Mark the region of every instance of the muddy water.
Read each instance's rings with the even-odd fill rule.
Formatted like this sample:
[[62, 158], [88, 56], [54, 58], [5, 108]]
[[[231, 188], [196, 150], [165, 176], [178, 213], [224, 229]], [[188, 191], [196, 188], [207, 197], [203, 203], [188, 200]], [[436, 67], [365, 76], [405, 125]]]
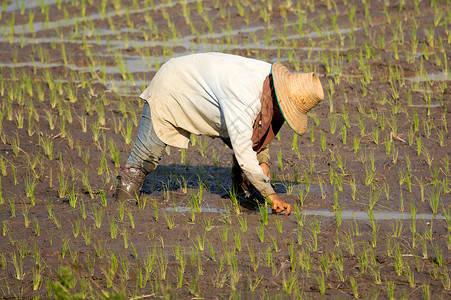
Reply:
[[413, 82], [427, 82], [434, 81], [438, 82], [443, 81], [449, 81], [451, 77], [450, 78], [450, 74], [447, 73], [449, 72], [439, 72], [435, 73], [430, 73], [416, 76], [412, 77], [407, 77], [404, 79]]
[[[45, 30], [73, 26], [77, 23], [81, 23], [87, 21], [92, 21], [101, 20], [117, 16], [124, 16], [126, 13], [126, 9], [129, 10], [129, 15], [141, 14], [153, 10], [159, 10], [163, 8], [168, 8], [173, 6], [173, 4], [165, 3], [154, 5], [154, 7], [148, 6], [143, 6], [142, 8], [134, 10], [124, 6], [124, 7], [118, 10], [109, 11], [104, 14], [98, 12], [94, 12], [86, 16], [66, 19], [62, 19], [45, 22], [32, 22], [32, 31], [27, 24], [13, 26], [13, 34], [23, 34], [34, 33]], [[11, 27], [0, 27], [1, 36], [11, 34]], [[37, 3], [33, 0], [28, 1], [23, 1], [32, 8], [38, 6], [40, 7], [40, 2]], [[11, 3], [11, 12], [21, 10], [21, 4], [17, 5]], [[49, 5], [57, 2], [53, 0], [51, 1], [45, 1], [45, 5]], [[186, 3], [192, 3], [197, 0], [187, 0]]]
[[[373, 216], [375, 220], [411, 220], [413, 216], [409, 213], [404, 212], [388, 211], [383, 211], [373, 210]], [[341, 210], [341, 215], [342, 219], [347, 220], [355, 220], [359, 221], [364, 220], [370, 220], [368, 213], [364, 211], [350, 210]], [[300, 212], [306, 216], [317, 216], [331, 218], [336, 218], [336, 213], [332, 211], [321, 209], [316, 210], [314, 209], [304, 209]], [[423, 213], [419, 212], [415, 214], [417, 220], [444, 220], [445, 218], [442, 214], [437, 214]], [[229, 213], [232, 211], [225, 208], [221, 208], [206, 206], [201, 208], [201, 212], [220, 213]], [[182, 213], [191, 212], [191, 210], [189, 207], [177, 206], [176, 208], [172, 207], [169, 207], [165, 210], [169, 211]], [[267, 213], [271, 214], [271, 210], [269, 208]]]
[[[6, 11], [4, 11], [9, 13], [14, 12], [19, 12], [24, 9], [24, 10], [36, 8], [41, 8], [41, 5], [47, 6], [56, 4], [59, 1], [55, 0], [47, 0], [43, 1], [39, 0], [33, 1], [35, 0], [12, 0], [6, 7]], [[64, 5], [65, 4], [69, 2], [69, 0], [60, 0], [59, 2]]]

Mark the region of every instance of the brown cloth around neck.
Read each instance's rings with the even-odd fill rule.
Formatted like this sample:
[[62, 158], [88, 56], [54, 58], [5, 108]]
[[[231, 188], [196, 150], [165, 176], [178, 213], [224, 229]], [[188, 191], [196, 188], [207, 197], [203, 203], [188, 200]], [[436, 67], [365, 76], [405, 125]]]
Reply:
[[280, 111], [274, 89], [272, 75], [268, 75], [263, 84], [263, 90], [261, 100], [261, 110], [254, 122], [252, 140], [253, 146], [253, 150], [258, 153], [266, 147], [277, 134], [284, 123], [284, 119]]

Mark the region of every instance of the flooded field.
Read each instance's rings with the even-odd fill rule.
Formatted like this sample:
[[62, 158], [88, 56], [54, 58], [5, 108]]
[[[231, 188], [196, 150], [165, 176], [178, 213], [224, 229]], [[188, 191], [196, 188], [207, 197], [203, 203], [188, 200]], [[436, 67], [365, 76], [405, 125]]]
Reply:
[[[364, 0], [263, 0], [259, 1], [177, 0], [2, 0], [0, 10], [0, 216], [2, 228], [0, 239], [0, 297], [5, 299], [88, 298], [256, 299], [327, 298], [450, 299], [451, 295], [451, 174], [450, 170], [451, 50], [451, 4], [449, 0], [376, 1]], [[117, 174], [133, 147], [144, 103], [138, 97], [157, 71], [171, 57], [206, 51], [230, 53], [285, 64], [291, 71], [318, 73], [326, 98], [309, 113], [309, 129], [304, 136], [296, 136], [286, 124], [270, 146], [272, 183], [283, 200], [295, 206], [291, 216], [274, 215], [265, 205], [239, 203], [230, 198], [232, 153], [220, 140], [193, 136], [188, 150], [170, 148], [155, 171], [147, 176], [139, 203], [119, 203], [113, 200]]]

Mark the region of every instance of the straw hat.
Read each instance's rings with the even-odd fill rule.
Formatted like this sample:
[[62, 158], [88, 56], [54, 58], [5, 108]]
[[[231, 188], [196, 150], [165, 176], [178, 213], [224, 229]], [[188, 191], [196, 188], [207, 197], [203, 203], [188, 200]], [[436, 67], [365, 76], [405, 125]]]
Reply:
[[314, 107], [324, 98], [324, 94], [320, 80], [316, 73], [292, 73], [284, 66], [278, 62], [274, 62], [271, 69], [276, 96], [280, 109], [285, 120], [293, 131], [301, 135], [305, 133], [307, 129], [307, 112]]

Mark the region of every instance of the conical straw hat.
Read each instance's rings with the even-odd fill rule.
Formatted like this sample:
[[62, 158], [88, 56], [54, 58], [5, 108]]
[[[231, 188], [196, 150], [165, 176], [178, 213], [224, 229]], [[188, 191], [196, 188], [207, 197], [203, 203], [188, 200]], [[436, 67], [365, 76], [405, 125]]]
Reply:
[[316, 73], [292, 73], [284, 66], [278, 62], [274, 62], [271, 69], [276, 96], [280, 109], [285, 120], [293, 131], [301, 135], [305, 133], [307, 129], [307, 112], [314, 107], [324, 98], [324, 94], [320, 80]]

